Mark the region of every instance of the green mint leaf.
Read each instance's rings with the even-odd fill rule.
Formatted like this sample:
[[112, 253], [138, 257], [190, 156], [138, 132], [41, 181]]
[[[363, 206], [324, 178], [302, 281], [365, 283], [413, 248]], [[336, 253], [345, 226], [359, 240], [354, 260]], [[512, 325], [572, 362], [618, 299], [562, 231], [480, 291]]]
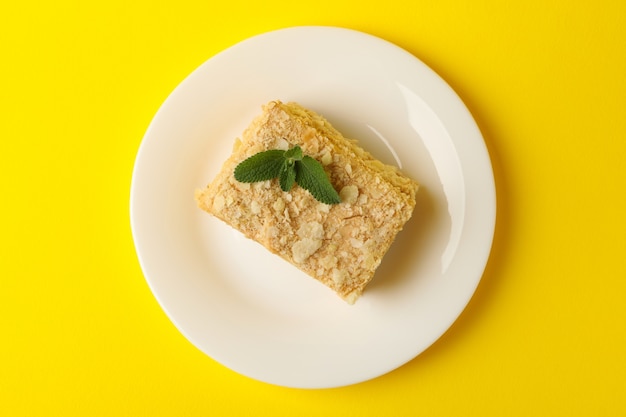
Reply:
[[322, 165], [312, 157], [303, 154], [301, 147], [297, 145], [287, 151], [277, 150], [262, 151], [246, 159], [237, 165], [234, 171], [235, 180], [246, 183], [258, 182], [278, 178], [281, 189], [286, 192], [290, 191], [295, 183], [310, 192], [313, 197], [324, 204], [335, 204], [340, 203], [340, 197], [332, 185]]
[[284, 158], [287, 159], [294, 161], [298, 161], [302, 159], [303, 158], [303, 154], [302, 150], [299, 145], [296, 145], [296, 146], [284, 152]]
[[279, 181], [281, 189], [286, 192], [290, 191], [295, 181], [296, 176], [295, 161], [285, 160], [282, 165], [279, 175]]
[[303, 188], [307, 190], [319, 201], [325, 204], [336, 204], [341, 202], [340, 197], [332, 185], [322, 165], [316, 160], [309, 156], [304, 156], [301, 160], [295, 162], [296, 172], [295, 181]]
[[270, 150], [260, 152], [250, 157], [243, 161], [235, 168], [234, 173], [235, 179], [241, 182], [248, 183], [258, 182], [273, 179], [280, 175], [281, 169], [285, 160], [284, 156], [285, 152], [281, 150]]

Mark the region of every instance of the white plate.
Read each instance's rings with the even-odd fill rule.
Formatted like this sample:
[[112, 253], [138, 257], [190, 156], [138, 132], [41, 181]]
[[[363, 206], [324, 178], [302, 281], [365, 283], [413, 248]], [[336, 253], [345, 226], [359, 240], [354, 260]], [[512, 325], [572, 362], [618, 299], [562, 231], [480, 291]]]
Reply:
[[[450, 327], [469, 301], [481, 277], [489, 254], [495, 225], [495, 190], [490, 161], [483, 139], [470, 113], [449, 86], [422, 62], [400, 48], [378, 38], [348, 29], [324, 27], [298, 27], [270, 32], [244, 41], [209, 59], [180, 84], [162, 105], [147, 131], [137, 155], [131, 190], [131, 224], [140, 263], [150, 288], [173, 323], [195, 346], [230, 369], [255, 379], [283, 386], [314, 388], [344, 386], [374, 378], [401, 366], [431, 345]], [[345, 136], [358, 138], [363, 146], [384, 162], [400, 165], [403, 171], [421, 183], [415, 214], [395, 242], [361, 299], [351, 307], [321, 284], [197, 208], [193, 191], [208, 184], [230, 152], [233, 141], [260, 110], [261, 105], [273, 99], [293, 100], [326, 116]]]

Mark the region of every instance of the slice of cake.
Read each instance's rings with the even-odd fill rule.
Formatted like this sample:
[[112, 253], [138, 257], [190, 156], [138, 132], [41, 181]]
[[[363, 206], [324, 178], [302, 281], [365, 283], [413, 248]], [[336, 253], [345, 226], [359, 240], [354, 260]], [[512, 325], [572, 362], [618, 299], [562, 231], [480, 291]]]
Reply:
[[[321, 116], [297, 104], [274, 101], [265, 105], [262, 112], [235, 142], [232, 155], [226, 160], [216, 178], [205, 189], [196, 191], [196, 199], [200, 208], [213, 215], [286, 260], [333, 290], [348, 303], [353, 304], [373, 277], [375, 272], [396, 236], [413, 213], [418, 184], [394, 167], [381, 163], [351, 140], [345, 138]], [[243, 183], [236, 180], [233, 173], [238, 164], [249, 157], [263, 151], [275, 149], [287, 150], [298, 144], [305, 153], [322, 164], [341, 200], [339, 204], [328, 205], [319, 202], [304, 188], [295, 186], [288, 192], [282, 191], [277, 179], [254, 183]]]

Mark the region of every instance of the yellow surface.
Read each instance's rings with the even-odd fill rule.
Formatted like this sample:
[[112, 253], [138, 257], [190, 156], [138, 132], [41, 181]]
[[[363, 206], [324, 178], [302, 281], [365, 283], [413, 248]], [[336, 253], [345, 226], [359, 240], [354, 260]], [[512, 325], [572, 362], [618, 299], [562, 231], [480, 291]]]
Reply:
[[[63, 1], [3, 3], [0, 7], [0, 178], [2, 202], [0, 209], [0, 415], [7, 416], [335, 416], [626, 416], [626, 57], [625, 4], [622, 0], [501, 2], [497, 1], [386, 1], [380, 4], [330, 0], [300, 3], [289, 1]], [[269, 30], [302, 24], [337, 25], [369, 32], [405, 47], [442, 75], [463, 98], [483, 131], [492, 156], [498, 192], [498, 219], [493, 253], [477, 293], [458, 321], [435, 345], [407, 365], [387, 375], [359, 385], [329, 390], [295, 390], [267, 385], [235, 374], [198, 351], [170, 323], [150, 292], [136, 259], [129, 224], [129, 188], [136, 150], [154, 113], [173, 88], [202, 62], [236, 42]]]

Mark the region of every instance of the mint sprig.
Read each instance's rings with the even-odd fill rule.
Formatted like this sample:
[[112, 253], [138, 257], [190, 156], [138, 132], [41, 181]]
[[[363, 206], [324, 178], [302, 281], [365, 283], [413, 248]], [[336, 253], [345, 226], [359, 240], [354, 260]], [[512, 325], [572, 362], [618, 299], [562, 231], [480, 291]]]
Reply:
[[251, 183], [278, 178], [281, 189], [286, 192], [290, 191], [295, 183], [310, 192], [313, 197], [324, 204], [337, 204], [341, 201], [339, 195], [333, 187], [322, 165], [317, 160], [307, 155], [303, 155], [301, 147], [297, 145], [285, 151], [279, 150], [262, 151], [250, 157], [238, 164], [234, 171], [234, 178], [240, 182]]

